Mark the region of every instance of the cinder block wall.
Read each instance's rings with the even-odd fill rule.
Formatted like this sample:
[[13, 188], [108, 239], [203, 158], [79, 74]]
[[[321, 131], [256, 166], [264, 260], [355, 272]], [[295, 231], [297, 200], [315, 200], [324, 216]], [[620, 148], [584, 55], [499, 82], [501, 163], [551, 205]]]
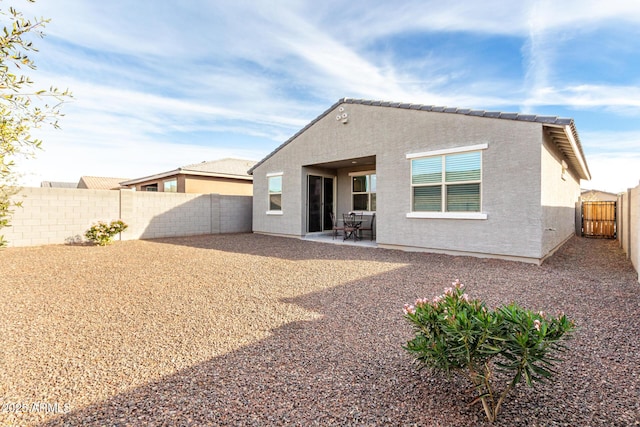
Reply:
[[617, 207], [618, 237], [620, 245], [630, 259], [637, 272], [640, 268], [640, 185], [618, 196]]
[[252, 196], [227, 196], [215, 194], [151, 193], [130, 191], [44, 188], [24, 188], [11, 199], [22, 203], [22, 207], [17, 207], [11, 219], [11, 226], [0, 230], [0, 235], [4, 235], [10, 247], [79, 242], [83, 240], [83, 234], [94, 222], [121, 219], [130, 226], [119, 238], [124, 240], [239, 232], [251, 232]]
[[253, 197], [249, 196], [229, 196], [211, 195], [218, 197], [212, 198], [212, 203], [217, 200], [218, 207], [217, 209], [220, 213], [217, 228], [213, 227], [212, 233], [230, 233], [247, 232], [252, 230], [252, 201]]
[[23, 188], [19, 193], [13, 196], [12, 200], [23, 203], [21, 207], [15, 207], [11, 220], [11, 226], [0, 229], [0, 235], [4, 235], [10, 246], [32, 246], [57, 243], [68, 243], [76, 241], [82, 241], [82, 235], [93, 223], [99, 220], [110, 220], [119, 218], [119, 191], [49, 188]]
[[145, 239], [164, 237], [171, 237], [204, 234], [212, 234], [211, 217], [218, 215], [213, 213], [209, 195], [177, 193], [164, 193], [121, 191], [122, 220], [130, 226], [123, 235], [123, 239]]

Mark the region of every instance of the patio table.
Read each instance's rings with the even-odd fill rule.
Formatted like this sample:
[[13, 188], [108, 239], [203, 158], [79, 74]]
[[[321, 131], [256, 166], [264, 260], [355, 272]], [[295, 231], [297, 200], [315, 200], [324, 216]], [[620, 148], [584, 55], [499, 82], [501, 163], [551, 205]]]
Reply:
[[354, 213], [349, 213], [347, 214], [343, 214], [344, 231], [344, 235], [343, 240], [347, 240], [353, 237], [353, 240], [356, 241], [361, 238], [358, 235], [358, 231], [362, 223], [362, 216]]

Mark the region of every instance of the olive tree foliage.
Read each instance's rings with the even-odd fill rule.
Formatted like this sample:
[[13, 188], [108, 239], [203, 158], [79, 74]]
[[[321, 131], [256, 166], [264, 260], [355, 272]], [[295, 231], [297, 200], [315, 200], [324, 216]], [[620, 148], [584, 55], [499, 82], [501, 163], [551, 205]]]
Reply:
[[[24, 73], [37, 69], [29, 54], [38, 51], [30, 39], [44, 37], [43, 28], [50, 21], [42, 18], [31, 20], [24, 18], [23, 14], [12, 7], [7, 7], [0, 1], [0, 18], [4, 27], [0, 37], [0, 229], [7, 227], [13, 210], [20, 203], [12, 201], [11, 196], [19, 191], [15, 169], [17, 159], [32, 156], [41, 146], [41, 141], [31, 136], [30, 131], [46, 123], [58, 128], [57, 118], [61, 116], [60, 107], [64, 100], [72, 95], [67, 90], [61, 91], [54, 87], [44, 90], [32, 90], [33, 81]], [[0, 247], [7, 245], [5, 239], [0, 234]], [[26, 0], [32, 3], [36, 0]]]

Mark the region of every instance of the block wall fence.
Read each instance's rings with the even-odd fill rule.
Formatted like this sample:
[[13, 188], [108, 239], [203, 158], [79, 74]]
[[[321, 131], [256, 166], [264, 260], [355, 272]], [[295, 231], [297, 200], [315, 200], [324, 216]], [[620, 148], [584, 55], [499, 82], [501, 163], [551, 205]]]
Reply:
[[199, 194], [138, 192], [130, 190], [104, 190], [45, 188], [24, 188], [11, 199], [22, 203], [22, 207], [15, 207], [10, 226], [0, 230], [0, 235], [4, 235], [9, 247], [72, 243], [83, 241], [84, 232], [97, 221], [108, 221], [121, 219], [130, 227], [114, 240], [128, 240], [226, 233], [252, 232], [252, 196], [233, 196], [214, 194]]
[[618, 195], [617, 206], [617, 237], [620, 245], [627, 255], [637, 272], [640, 270], [640, 185]]

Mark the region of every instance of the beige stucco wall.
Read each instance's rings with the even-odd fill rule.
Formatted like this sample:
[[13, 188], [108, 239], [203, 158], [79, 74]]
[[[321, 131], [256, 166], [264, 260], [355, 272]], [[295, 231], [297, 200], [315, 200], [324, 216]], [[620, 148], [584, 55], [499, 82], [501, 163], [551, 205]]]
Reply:
[[[541, 123], [516, 121], [354, 104], [342, 104], [349, 117], [347, 125], [335, 119], [338, 111], [332, 111], [254, 170], [254, 212], [253, 227], [255, 232], [302, 236], [306, 233], [306, 176], [309, 170], [300, 166], [367, 156], [376, 156], [377, 192], [377, 241], [379, 246], [456, 253], [486, 254], [530, 261], [542, 258], [548, 247], [555, 245], [556, 240], [545, 237], [544, 227], [550, 228], [555, 216], [549, 209], [543, 212], [541, 186], [546, 169], [553, 169], [553, 155], [545, 156], [543, 168], [543, 129]], [[410, 164], [406, 154], [475, 145], [485, 143], [489, 146], [483, 153], [482, 210], [488, 216], [483, 220], [427, 219], [406, 218], [411, 209]], [[267, 173], [283, 172], [283, 215], [267, 215]], [[350, 210], [349, 169], [323, 170], [338, 177], [337, 214]], [[563, 207], [574, 189], [562, 188], [559, 195], [544, 195]], [[569, 220], [563, 221], [560, 233], [564, 235]]]
[[212, 193], [224, 195], [230, 195], [251, 196], [253, 193], [253, 185], [251, 180], [243, 180], [227, 178], [211, 177], [203, 177], [191, 175], [178, 174], [158, 179], [150, 180], [133, 185], [137, 191], [143, 191], [142, 187], [154, 184], [158, 184], [158, 192], [164, 192], [164, 182], [169, 181], [173, 179], [177, 179], [177, 193], [204, 194], [208, 194]]
[[177, 183], [177, 193], [184, 193], [185, 187], [185, 179], [184, 175], [180, 175], [176, 174], [159, 179], [154, 179], [146, 181], [130, 186], [128, 188], [135, 188], [136, 191], [147, 191], [142, 188], [156, 183], [158, 190], [157, 192], [164, 192], [164, 183], [175, 179]]
[[251, 196], [253, 193], [253, 185], [251, 180], [237, 180], [224, 178], [206, 177], [199, 177], [189, 175], [191, 176], [185, 176], [185, 193], [199, 193], [204, 194], [213, 193], [225, 195], [240, 195]]

